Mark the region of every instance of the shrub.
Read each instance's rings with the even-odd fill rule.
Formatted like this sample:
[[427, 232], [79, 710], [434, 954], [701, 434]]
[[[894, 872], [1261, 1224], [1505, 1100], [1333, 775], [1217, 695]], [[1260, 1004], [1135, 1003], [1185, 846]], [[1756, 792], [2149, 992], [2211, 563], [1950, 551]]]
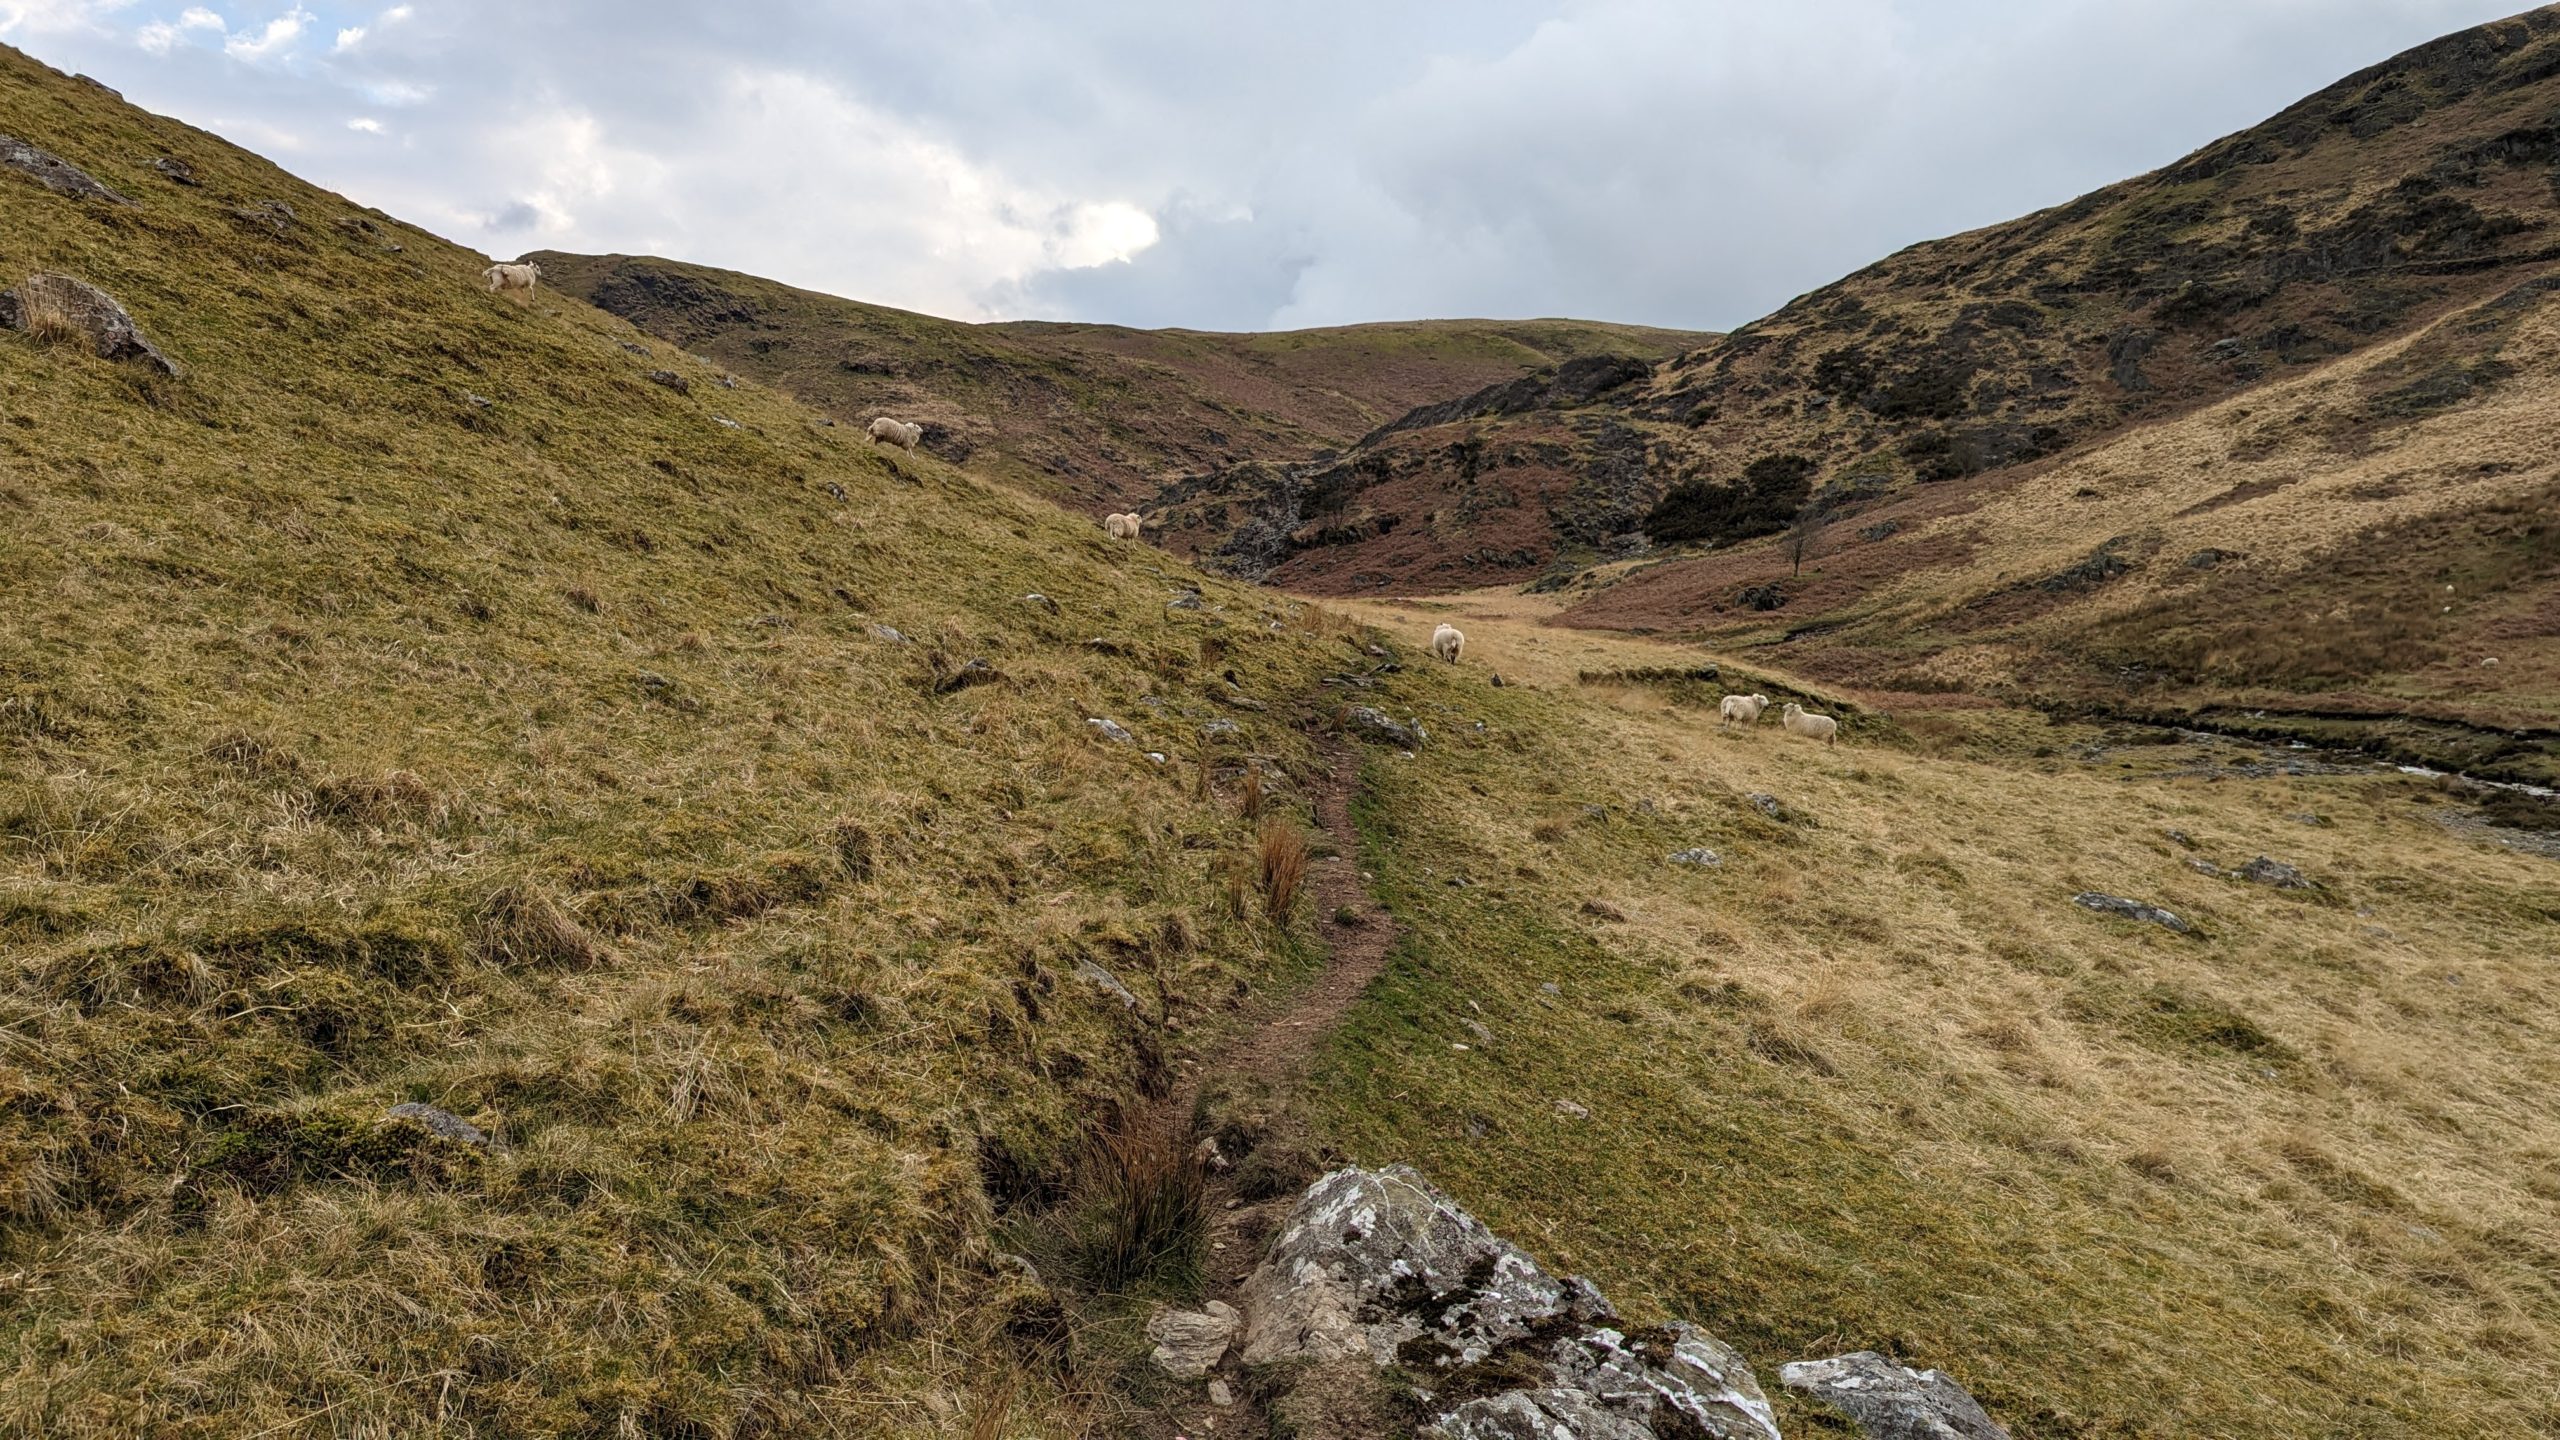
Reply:
[[1737, 482], [1720, 486], [1699, 480], [1669, 490], [1643, 521], [1644, 532], [1658, 542], [1706, 540], [1732, 542], [1785, 530], [1811, 492], [1816, 463], [1800, 455], [1784, 454], [1754, 460]]

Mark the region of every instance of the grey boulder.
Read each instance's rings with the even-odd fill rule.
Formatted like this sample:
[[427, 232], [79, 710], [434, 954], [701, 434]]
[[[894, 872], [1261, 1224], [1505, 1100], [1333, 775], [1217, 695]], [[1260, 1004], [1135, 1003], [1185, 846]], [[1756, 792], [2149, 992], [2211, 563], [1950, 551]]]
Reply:
[[2154, 904], [2093, 892], [2084, 892], [2074, 896], [2074, 903], [2094, 912], [2142, 922], [2157, 924], [2181, 935], [2193, 933], [2193, 925], [2171, 912]]
[[57, 317], [77, 330], [100, 358], [112, 361], [139, 361], [172, 377], [181, 374], [180, 367], [143, 336], [135, 321], [119, 302], [102, 290], [66, 275], [39, 272], [9, 291], [0, 291], [0, 327], [24, 331], [34, 329], [39, 315]]
[[1965, 1388], [1939, 1370], [1912, 1370], [1874, 1352], [1858, 1352], [1822, 1360], [1789, 1363], [1780, 1368], [1780, 1383], [1826, 1405], [1853, 1420], [1866, 1440], [2010, 1440], [2009, 1432], [1990, 1418]]
[[1407, 723], [1397, 721], [1375, 707], [1364, 705], [1352, 705], [1344, 713], [1343, 728], [1357, 738], [1407, 749], [1419, 749], [1427, 742], [1427, 733], [1419, 722]]
[[440, 1138], [482, 1149], [490, 1148], [492, 1142], [489, 1136], [477, 1127], [445, 1110], [416, 1102], [406, 1102], [390, 1107], [386, 1113], [386, 1119], [413, 1121]]
[[84, 200], [102, 200], [119, 205], [133, 205], [133, 201], [60, 158], [14, 136], [0, 134], [0, 168], [15, 172], [62, 196]]

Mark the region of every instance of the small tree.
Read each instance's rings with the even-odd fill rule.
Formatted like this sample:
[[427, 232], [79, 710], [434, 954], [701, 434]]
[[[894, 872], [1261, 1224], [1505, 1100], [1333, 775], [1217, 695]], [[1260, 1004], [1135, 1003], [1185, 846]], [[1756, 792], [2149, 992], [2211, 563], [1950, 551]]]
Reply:
[[1827, 517], [1822, 497], [1817, 495], [1809, 498], [1798, 508], [1787, 530], [1786, 548], [1796, 576], [1800, 576], [1804, 560], [1817, 533], [1823, 526]]

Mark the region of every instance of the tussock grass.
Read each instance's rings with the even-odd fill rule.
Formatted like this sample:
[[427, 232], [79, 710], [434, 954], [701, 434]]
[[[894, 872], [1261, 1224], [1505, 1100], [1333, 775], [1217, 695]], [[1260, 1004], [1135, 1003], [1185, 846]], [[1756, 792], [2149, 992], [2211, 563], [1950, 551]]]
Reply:
[[1256, 863], [1265, 916], [1276, 922], [1285, 921], [1292, 912], [1310, 857], [1305, 833], [1292, 822], [1277, 816], [1263, 819], [1256, 836]]
[[88, 337], [81, 316], [66, 303], [63, 291], [57, 286], [22, 286], [16, 290], [20, 329], [38, 344], [86, 344]]
[[1086, 1284], [1103, 1292], [1118, 1292], [1149, 1284], [1179, 1287], [1197, 1282], [1206, 1230], [1207, 1174], [1190, 1127], [1135, 1121], [1097, 1135], [1079, 1168], [1071, 1224], [1077, 1267]]

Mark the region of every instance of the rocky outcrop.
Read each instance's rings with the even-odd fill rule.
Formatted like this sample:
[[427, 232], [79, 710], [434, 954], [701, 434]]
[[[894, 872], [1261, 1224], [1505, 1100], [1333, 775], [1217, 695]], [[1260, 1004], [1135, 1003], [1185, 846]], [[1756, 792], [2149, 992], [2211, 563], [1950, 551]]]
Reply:
[[1774, 1416], [1747, 1363], [1728, 1346], [1683, 1324], [1628, 1328], [1598, 1289], [1580, 1277], [1555, 1278], [1405, 1166], [1342, 1169], [1322, 1177], [1304, 1194], [1245, 1286], [1244, 1363], [1367, 1361], [1400, 1367], [1415, 1379], [1434, 1416], [1427, 1433], [1451, 1440], [1525, 1440], [1563, 1435], [1619, 1440], [1706, 1436], [1716, 1440], [1778, 1440]]
[[2194, 927], [2188, 922], [2164, 908], [2145, 902], [2093, 892], [2085, 892], [2073, 896], [2074, 903], [2090, 911], [2136, 921], [2156, 924], [2182, 935], [2193, 933]]
[[1850, 1417], [1866, 1440], [2010, 1440], [2009, 1432], [1990, 1418], [1965, 1388], [1939, 1370], [1912, 1370], [1873, 1352], [1859, 1352], [1823, 1360], [1791, 1363], [1780, 1367], [1780, 1383]]
[[1399, 722], [1374, 707], [1354, 704], [1344, 711], [1342, 721], [1344, 730], [1359, 739], [1409, 749], [1421, 749], [1427, 740], [1427, 733], [1419, 723]]
[[131, 205], [135, 203], [71, 164], [17, 137], [0, 133], [0, 169], [17, 173], [62, 196], [83, 200], [100, 200], [119, 205]]
[[137, 361], [172, 377], [182, 374], [180, 367], [147, 339], [121, 304], [102, 290], [68, 276], [40, 272], [0, 295], [0, 328], [31, 332], [56, 332], [67, 329], [85, 339], [100, 358], [112, 361]]
[[386, 1112], [387, 1119], [412, 1121], [438, 1137], [475, 1148], [488, 1149], [492, 1144], [491, 1138], [475, 1125], [445, 1110], [417, 1102], [404, 1102], [390, 1107]]

